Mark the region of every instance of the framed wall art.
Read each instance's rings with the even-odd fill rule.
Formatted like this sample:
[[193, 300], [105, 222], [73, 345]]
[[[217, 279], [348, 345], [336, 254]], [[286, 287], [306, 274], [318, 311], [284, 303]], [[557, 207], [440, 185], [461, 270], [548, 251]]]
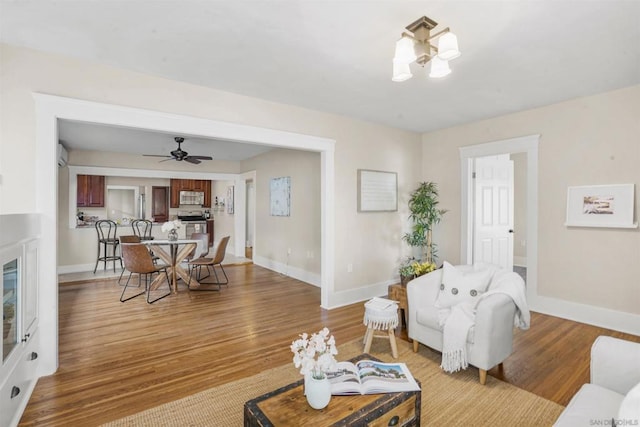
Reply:
[[362, 169], [358, 169], [358, 212], [390, 212], [397, 211], [397, 173]]
[[227, 213], [230, 214], [234, 214], [234, 186], [229, 186], [227, 189], [227, 200], [226, 204], [227, 208]]
[[635, 197], [634, 192], [634, 184], [619, 184], [613, 185], [578, 186], [568, 187], [567, 195], [566, 226], [582, 227], [637, 228], [638, 224], [633, 222]]
[[290, 204], [291, 182], [291, 177], [279, 177], [277, 178], [272, 178], [270, 182], [270, 216], [290, 216]]

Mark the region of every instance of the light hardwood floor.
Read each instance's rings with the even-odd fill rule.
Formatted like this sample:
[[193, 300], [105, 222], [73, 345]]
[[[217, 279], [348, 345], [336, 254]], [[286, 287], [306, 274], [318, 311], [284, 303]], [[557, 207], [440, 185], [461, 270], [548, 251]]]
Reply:
[[[141, 297], [124, 303], [119, 302], [120, 286], [113, 280], [60, 285], [59, 300], [59, 369], [56, 374], [40, 379], [20, 423], [24, 426], [94, 426], [231, 381], [253, 375], [263, 370], [291, 362], [290, 343], [301, 332], [313, 332], [324, 326], [329, 327], [339, 343], [362, 337], [364, 332], [362, 302], [329, 311], [319, 308], [320, 292], [318, 288], [253, 265], [239, 265], [226, 268], [231, 284], [220, 292], [189, 292], [182, 286], [179, 293], [149, 306]], [[640, 342], [640, 338], [539, 314], [533, 313], [531, 330], [516, 332], [513, 354], [504, 362], [504, 371], [491, 370], [489, 374], [544, 397], [565, 405], [582, 383], [588, 381], [589, 351], [591, 343], [600, 334], [622, 337]], [[406, 332], [398, 331], [400, 336], [406, 338]]]

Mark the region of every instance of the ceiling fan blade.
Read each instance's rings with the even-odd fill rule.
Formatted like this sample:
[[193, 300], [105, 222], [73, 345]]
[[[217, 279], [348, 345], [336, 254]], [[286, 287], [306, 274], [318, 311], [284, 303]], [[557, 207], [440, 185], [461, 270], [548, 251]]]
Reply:
[[172, 160], [179, 161], [186, 161], [193, 164], [199, 164], [202, 162], [199, 160], [213, 160], [213, 158], [209, 156], [189, 156], [187, 152], [181, 149], [181, 143], [184, 142], [184, 138], [180, 137], [175, 137], [174, 139], [178, 145], [177, 149], [170, 152], [170, 155], [157, 155], [143, 154], [143, 156], [156, 157], [160, 157], [165, 159], [159, 162], [163, 162]]

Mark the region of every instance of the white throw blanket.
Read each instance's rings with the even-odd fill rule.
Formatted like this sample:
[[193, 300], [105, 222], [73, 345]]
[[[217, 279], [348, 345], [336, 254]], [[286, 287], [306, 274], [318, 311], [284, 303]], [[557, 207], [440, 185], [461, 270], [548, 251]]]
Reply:
[[489, 287], [488, 291], [483, 294], [476, 300], [466, 301], [446, 309], [438, 310], [439, 324], [443, 327], [443, 347], [441, 368], [447, 372], [455, 372], [468, 367], [467, 356], [467, 338], [469, 331], [475, 324], [476, 307], [482, 299], [495, 294], [505, 294], [512, 298], [517, 308], [514, 323], [519, 328], [525, 330], [529, 328], [530, 322], [530, 314], [526, 300], [524, 280], [516, 273], [510, 272], [502, 272], [496, 274]]

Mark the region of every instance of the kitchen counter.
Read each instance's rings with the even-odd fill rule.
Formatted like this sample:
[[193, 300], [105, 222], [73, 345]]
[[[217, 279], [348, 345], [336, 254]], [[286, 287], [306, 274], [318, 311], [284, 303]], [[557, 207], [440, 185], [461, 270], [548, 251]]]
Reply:
[[[75, 228], [81, 229], [85, 229], [90, 228], [95, 229], [95, 222], [82, 222], [81, 224], [79, 221]], [[131, 223], [127, 223], [129, 224], [117, 224], [118, 229], [125, 228], [129, 228], [131, 227]], [[152, 227], [160, 226], [164, 223], [158, 222], [152, 222]]]

